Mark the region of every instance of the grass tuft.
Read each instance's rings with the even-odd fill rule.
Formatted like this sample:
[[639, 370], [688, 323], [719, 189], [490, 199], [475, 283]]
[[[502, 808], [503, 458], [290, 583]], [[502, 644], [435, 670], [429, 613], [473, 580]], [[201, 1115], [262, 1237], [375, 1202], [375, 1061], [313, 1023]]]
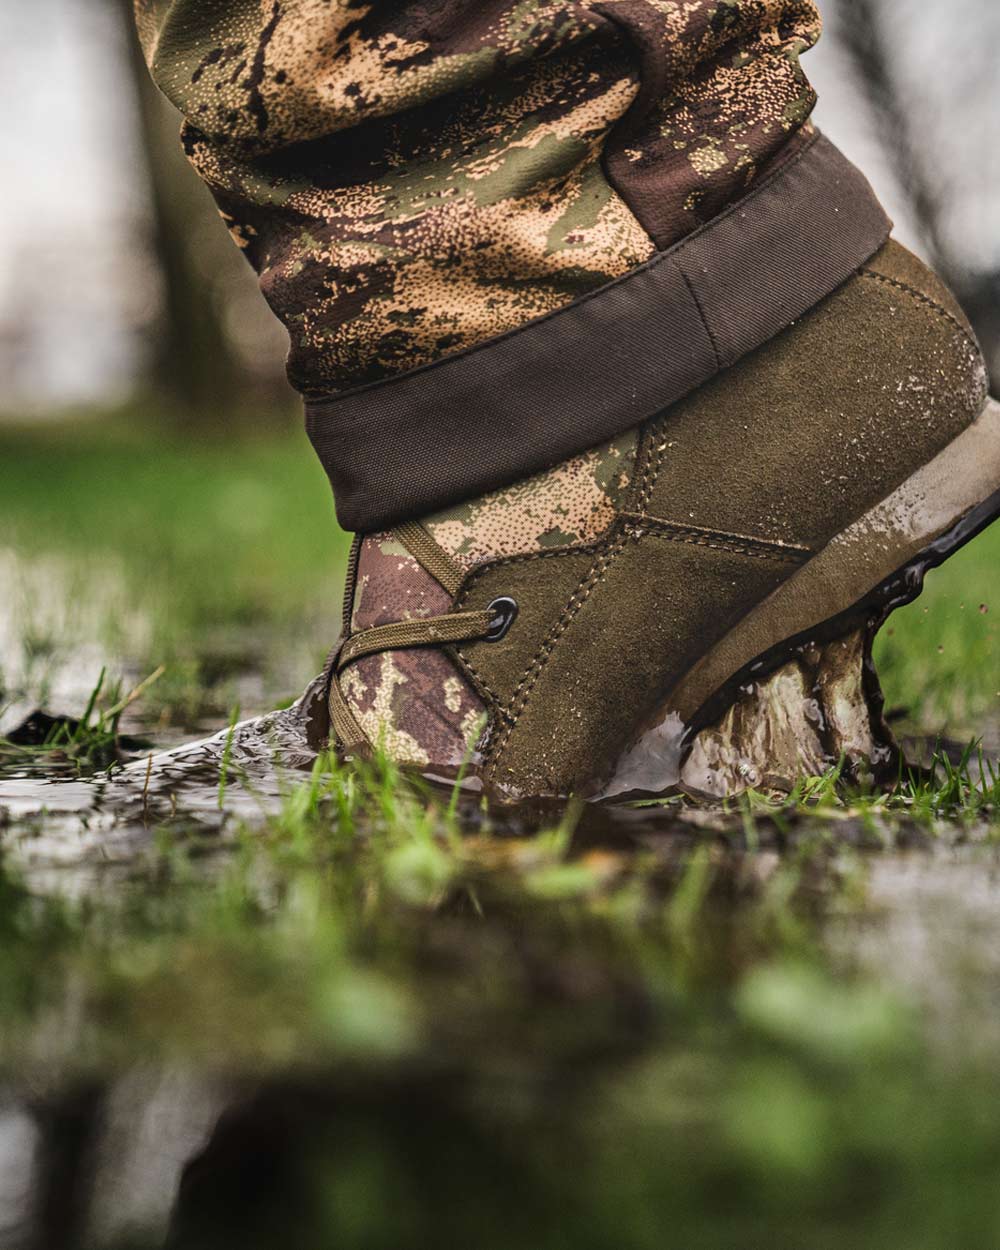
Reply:
[[54, 717], [36, 713], [8, 737], [0, 739], [0, 769], [30, 765], [36, 766], [71, 765], [79, 773], [90, 773], [118, 762], [125, 748], [134, 749], [144, 744], [137, 738], [123, 739], [119, 729], [122, 716], [133, 704], [137, 703], [165, 672], [161, 665], [123, 697], [120, 683], [107, 685], [107, 670], [102, 668], [80, 717]]

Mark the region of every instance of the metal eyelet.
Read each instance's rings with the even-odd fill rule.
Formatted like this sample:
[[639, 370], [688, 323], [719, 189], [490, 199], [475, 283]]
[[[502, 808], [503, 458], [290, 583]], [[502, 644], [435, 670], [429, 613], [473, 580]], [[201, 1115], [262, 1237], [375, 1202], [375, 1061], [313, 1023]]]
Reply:
[[499, 597], [488, 604], [487, 611], [492, 615], [489, 630], [484, 637], [484, 641], [495, 642], [502, 640], [506, 635], [516, 619], [519, 610], [516, 601], [508, 597]]

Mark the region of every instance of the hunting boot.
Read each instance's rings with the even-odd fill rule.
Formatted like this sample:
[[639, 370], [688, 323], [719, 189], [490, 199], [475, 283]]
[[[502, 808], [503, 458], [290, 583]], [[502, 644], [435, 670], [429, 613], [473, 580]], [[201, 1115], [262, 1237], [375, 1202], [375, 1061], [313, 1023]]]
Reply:
[[657, 794], [681, 782], [715, 792], [765, 780], [767, 772], [808, 772], [846, 747], [856, 759], [878, 752], [887, 740], [859, 703], [872, 702], [868, 642], [887, 611], [917, 594], [923, 574], [994, 519], [1000, 509], [1000, 406], [988, 400], [984, 366], [970, 327], [954, 299], [925, 265], [890, 241], [840, 287], [784, 331], [650, 420], [556, 466], [510, 486], [356, 540], [348, 579], [344, 638], [331, 666], [328, 700], [332, 733], [348, 754], [381, 749], [401, 764], [447, 780], [466, 763], [470, 777], [495, 797]]
[[912, 590], [921, 570], [986, 521], [998, 481], [994, 411], [985, 409], [982, 362], [959, 308], [926, 270], [888, 240], [892, 226], [863, 175], [809, 121], [816, 97], [800, 63], [821, 32], [814, 0], [519, 0], [351, 5], [305, 0], [240, 5], [189, 0], [136, 0], [139, 34], [155, 79], [184, 117], [184, 146], [290, 337], [289, 379], [304, 398], [308, 434], [332, 486], [341, 527], [361, 535], [349, 584], [346, 634], [319, 701], [344, 750], [383, 748], [398, 761], [446, 776], [469, 754], [475, 780], [499, 795], [658, 792], [677, 778], [721, 785], [774, 767], [810, 769], [831, 746], [875, 756], [882, 733], [855, 709], [870, 702], [866, 639], [886, 604]]

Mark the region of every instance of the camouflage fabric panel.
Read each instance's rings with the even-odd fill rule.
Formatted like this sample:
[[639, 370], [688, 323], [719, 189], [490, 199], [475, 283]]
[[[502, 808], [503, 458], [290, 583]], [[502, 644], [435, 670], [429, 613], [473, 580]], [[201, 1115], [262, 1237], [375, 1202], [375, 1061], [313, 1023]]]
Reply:
[[490, 338], [572, 301], [647, 259], [660, 244], [659, 219], [682, 230], [740, 191], [809, 113], [813, 96], [797, 67], [797, 55], [815, 36], [815, 9], [799, 0], [604, 0], [603, 4], [510, 0], [380, 4], [345, 0], [136, 0], [140, 32], [156, 81], [186, 118], [185, 150], [214, 193], [235, 239], [260, 274], [263, 291], [291, 333], [290, 377], [299, 390], [315, 395], [382, 378]]
[[175, 0], [151, 39], [147, 12], [147, 45], [156, 80], [186, 116], [185, 151], [213, 191], [234, 238], [260, 275], [263, 292], [291, 334], [290, 378], [305, 394], [320, 394], [382, 378], [515, 328], [626, 272], [652, 254], [653, 243], [606, 179], [600, 163], [605, 138], [635, 98], [638, 80], [618, 33], [580, 6], [524, 0], [508, 4], [367, 5], [311, 0], [213, 5]]
[[429, 617], [448, 611], [451, 605], [451, 598], [438, 582], [425, 571], [391, 533], [375, 533], [365, 537], [361, 547], [353, 605], [352, 632], [401, 620]]
[[423, 0], [147, 0], [134, 0], [137, 25], [146, 58], [161, 89], [183, 114], [207, 136], [249, 152], [267, 153], [354, 127], [361, 121], [398, 116], [448, 96], [503, 76], [540, 59], [586, 44], [608, 24], [586, 4], [552, 0], [437, 0], [432, 5]]
[[806, 123], [817, 99], [800, 66], [800, 56], [819, 39], [821, 17], [813, 0], [702, 0], [696, 3], [679, 3], [675, 0], [611, 0], [603, 7], [630, 29], [639, 45], [646, 48], [643, 84], [655, 84], [646, 113], [608, 160], [612, 180], [663, 250], [718, 214], [729, 203], [745, 194], [780, 153], [783, 158], [795, 150], [787, 146], [797, 133], [812, 134]]
[[[367, 656], [347, 668], [340, 678], [341, 690], [357, 722], [372, 743], [381, 746], [400, 764], [458, 768], [482, 731], [484, 710], [481, 700], [445, 653], [433, 648], [416, 648]], [[388, 533], [366, 536], [361, 549], [352, 623], [353, 631], [405, 619], [425, 617], [448, 611], [452, 599]]]
[[538, 550], [590, 542], [606, 530], [623, 504], [635, 461], [638, 434], [633, 431], [567, 461], [553, 469], [483, 497], [446, 510], [423, 521], [435, 540], [465, 568], [496, 558], [530, 553]]
[[477, 764], [481, 757], [475, 748], [484, 726], [484, 706], [445, 653], [427, 647], [405, 651], [386, 652], [363, 658], [345, 670], [340, 679], [341, 690], [352, 713], [371, 744], [382, 748], [399, 764], [457, 769], [465, 759]]

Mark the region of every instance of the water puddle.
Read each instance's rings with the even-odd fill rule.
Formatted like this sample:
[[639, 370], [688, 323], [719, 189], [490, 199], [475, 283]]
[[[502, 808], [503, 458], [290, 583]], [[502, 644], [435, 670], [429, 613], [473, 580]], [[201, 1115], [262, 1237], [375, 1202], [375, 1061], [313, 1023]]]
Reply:
[[[419, 1245], [646, 1246], [650, 1224], [674, 1228], [683, 1243], [727, 1248], [788, 1230], [790, 1244], [808, 1244], [833, 1221], [845, 1221], [861, 1250], [887, 1243], [878, 1219], [942, 1162], [927, 1142], [956, 1143], [944, 1127], [913, 1136], [943, 1062], [953, 1072], [941, 1123], [967, 1123], [1000, 1042], [1000, 858], [990, 813], [887, 812], [872, 799], [844, 805], [820, 787], [783, 800], [798, 774], [871, 759], [891, 771], [899, 766], [871, 663], [871, 623], [838, 640], [802, 645], [771, 675], [744, 684], [683, 757], [673, 725], [661, 725], [623, 772], [618, 803], [489, 805], [474, 793], [421, 792], [406, 808], [402, 792], [360, 775], [336, 787], [311, 773], [320, 743], [312, 692], [286, 710], [236, 721], [128, 704], [119, 723], [128, 748], [101, 760], [30, 748], [60, 723], [24, 724], [37, 711], [80, 717], [101, 667], [122, 674], [125, 691], [150, 672], [151, 628], [113, 564], [74, 597], [67, 563], [34, 561], [29, 572], [0, 555], [0, 586], [17, 587], [0, 633], [4, 698], [0, 737], [25, 728], [22, 751], [0, 755], [0, 1250], [126, 1250]], [[623, 802], [670, 768], [694, 797], [659, 803]], [[268, 705], [274, 682], [244, 663], [238, 675], [249, 709]], [[738, 1191], [751, 1197], [737, 1236], [711, 1195]], [[870, 1173], [873, 1153], [883, 1168], [858, 1216], [854, 1177]], [[749, 787], [772, 795], [737, 804], [722, 797]], [[907, 742], [904, 749], [929, 764], [933, 743]], [[882, 1096], [896, 1100], [892, 1122], [876, 1115]], [[978, 1130], [1000, 1149], [1000, 1119]], [[791, 1191], [814, 1194], [789, 1217]], [[959, 785], [982, 783], [973, 759]]]

